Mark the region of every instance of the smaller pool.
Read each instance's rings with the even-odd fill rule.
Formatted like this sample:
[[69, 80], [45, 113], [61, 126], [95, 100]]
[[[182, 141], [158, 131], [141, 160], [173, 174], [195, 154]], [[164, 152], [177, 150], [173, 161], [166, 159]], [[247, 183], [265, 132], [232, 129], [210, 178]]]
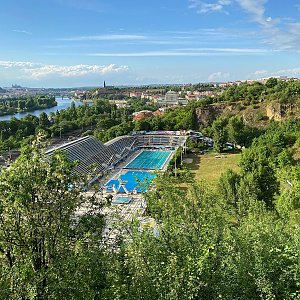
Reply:
[[152, 172], [144, 171], [128, 171], [123, 174], [122, 174], [116, 179], [112, 179], [108, 181], [105, 185], [107, 193], [108, 192], [124, 193], [136, 191], [138, 193], [142, 193], [146, 191], [152, 181], [156, 176], [156, 174]]
[[113, 199], [112, 204], [127, 204], [131, 202], [132, 201], [132, 197], [128, 196], [122, 196], [118, 195], [120, 196], [116, 196], [114, 200]]

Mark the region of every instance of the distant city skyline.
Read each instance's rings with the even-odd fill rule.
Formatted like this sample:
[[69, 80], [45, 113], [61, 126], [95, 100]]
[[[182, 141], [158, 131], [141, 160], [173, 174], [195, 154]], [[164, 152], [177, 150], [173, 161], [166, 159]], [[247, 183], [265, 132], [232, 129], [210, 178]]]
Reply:
[[300, 77], [300, 1], [234, 0], [169, 0], [159, 1], [83, 0], [12, 0], [1, 3], [0, 20], [1, 45], [0, 50], [0, 87], [16, 84], [32, 87], [61, 87], [102, 86], [105, 79], [107, 85], [139, 85], [171, 83], [169, 84], [243, 80], [274, 76]]

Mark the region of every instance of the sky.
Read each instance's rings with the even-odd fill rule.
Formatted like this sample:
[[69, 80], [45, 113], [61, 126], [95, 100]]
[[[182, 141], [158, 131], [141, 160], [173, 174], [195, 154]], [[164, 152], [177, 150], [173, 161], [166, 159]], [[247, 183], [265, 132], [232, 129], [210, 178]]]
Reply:
[[142, 0], [10, 0], [1, 2], [0, 19], [0, 88], [14, 84], [30, 87], [63, 87], [102, 86], [105, 79], [107, 85], [134, 85], [180, 83], [190, 83], [256, 79], [274, 76], [300, 77], [300, 0]]

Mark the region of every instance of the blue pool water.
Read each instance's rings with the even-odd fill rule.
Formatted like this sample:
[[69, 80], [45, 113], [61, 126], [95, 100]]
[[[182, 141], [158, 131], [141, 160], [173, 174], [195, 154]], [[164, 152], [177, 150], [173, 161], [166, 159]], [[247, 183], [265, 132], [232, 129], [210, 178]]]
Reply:
[[133, 191], [136, 189], [138, 193], [141, 193], [146, 191], [149, 186], [151, 182], [156, 176], [154, 173], [145, 171], [128, 171], [125, 173], [120, 175], [119, 178], [115, 179], [111, 179], [110, 181], [105, 184], [107, 192], [113, 192], [113, 190], [112, 186], [114, 185], [115, 189], [119, 191], [119, 193], [124, 193], [126, 192], [121, 185], [121, 182], [124, 182], [125, 189], [129, 192]]
[[131, 202], [132, 198], [133, 197], [127, 196], [118, 196], [115, 198], [116, 199], [111, 202], [114, 204], [127, 204]]
[[124, 168], [129, 169], [146, 169], [150, 170], [155, 169], [162, 169], [166, 162], [172, 151], [153, 151], [145, 150], [147, 151], [143, 151], [133, 160]]

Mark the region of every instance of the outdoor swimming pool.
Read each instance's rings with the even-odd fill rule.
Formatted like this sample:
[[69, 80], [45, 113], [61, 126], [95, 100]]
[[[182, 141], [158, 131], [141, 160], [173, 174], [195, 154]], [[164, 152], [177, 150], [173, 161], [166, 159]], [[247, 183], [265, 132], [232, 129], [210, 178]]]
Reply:
[[129, 169], [148, 169], [146, 170], [162, 169], [167, 161], [172, 152], [173, 151], [154, 151], [147, 150], [143, 151], [133, 160], [124, 168]]
[[127, 189], [127, 192], [131, 192], [135, 190], [139, 193], [145, 192], [149, 186], [152, 181], [156, 176], [153, 172], [141, 171], [126, 171], [125, 173], [121, 174], [118, 178], [109, 180], [105, 185], [107, 193], [108, 192], [113, 192], [115, 191], [119, 193], [126, 193]]

